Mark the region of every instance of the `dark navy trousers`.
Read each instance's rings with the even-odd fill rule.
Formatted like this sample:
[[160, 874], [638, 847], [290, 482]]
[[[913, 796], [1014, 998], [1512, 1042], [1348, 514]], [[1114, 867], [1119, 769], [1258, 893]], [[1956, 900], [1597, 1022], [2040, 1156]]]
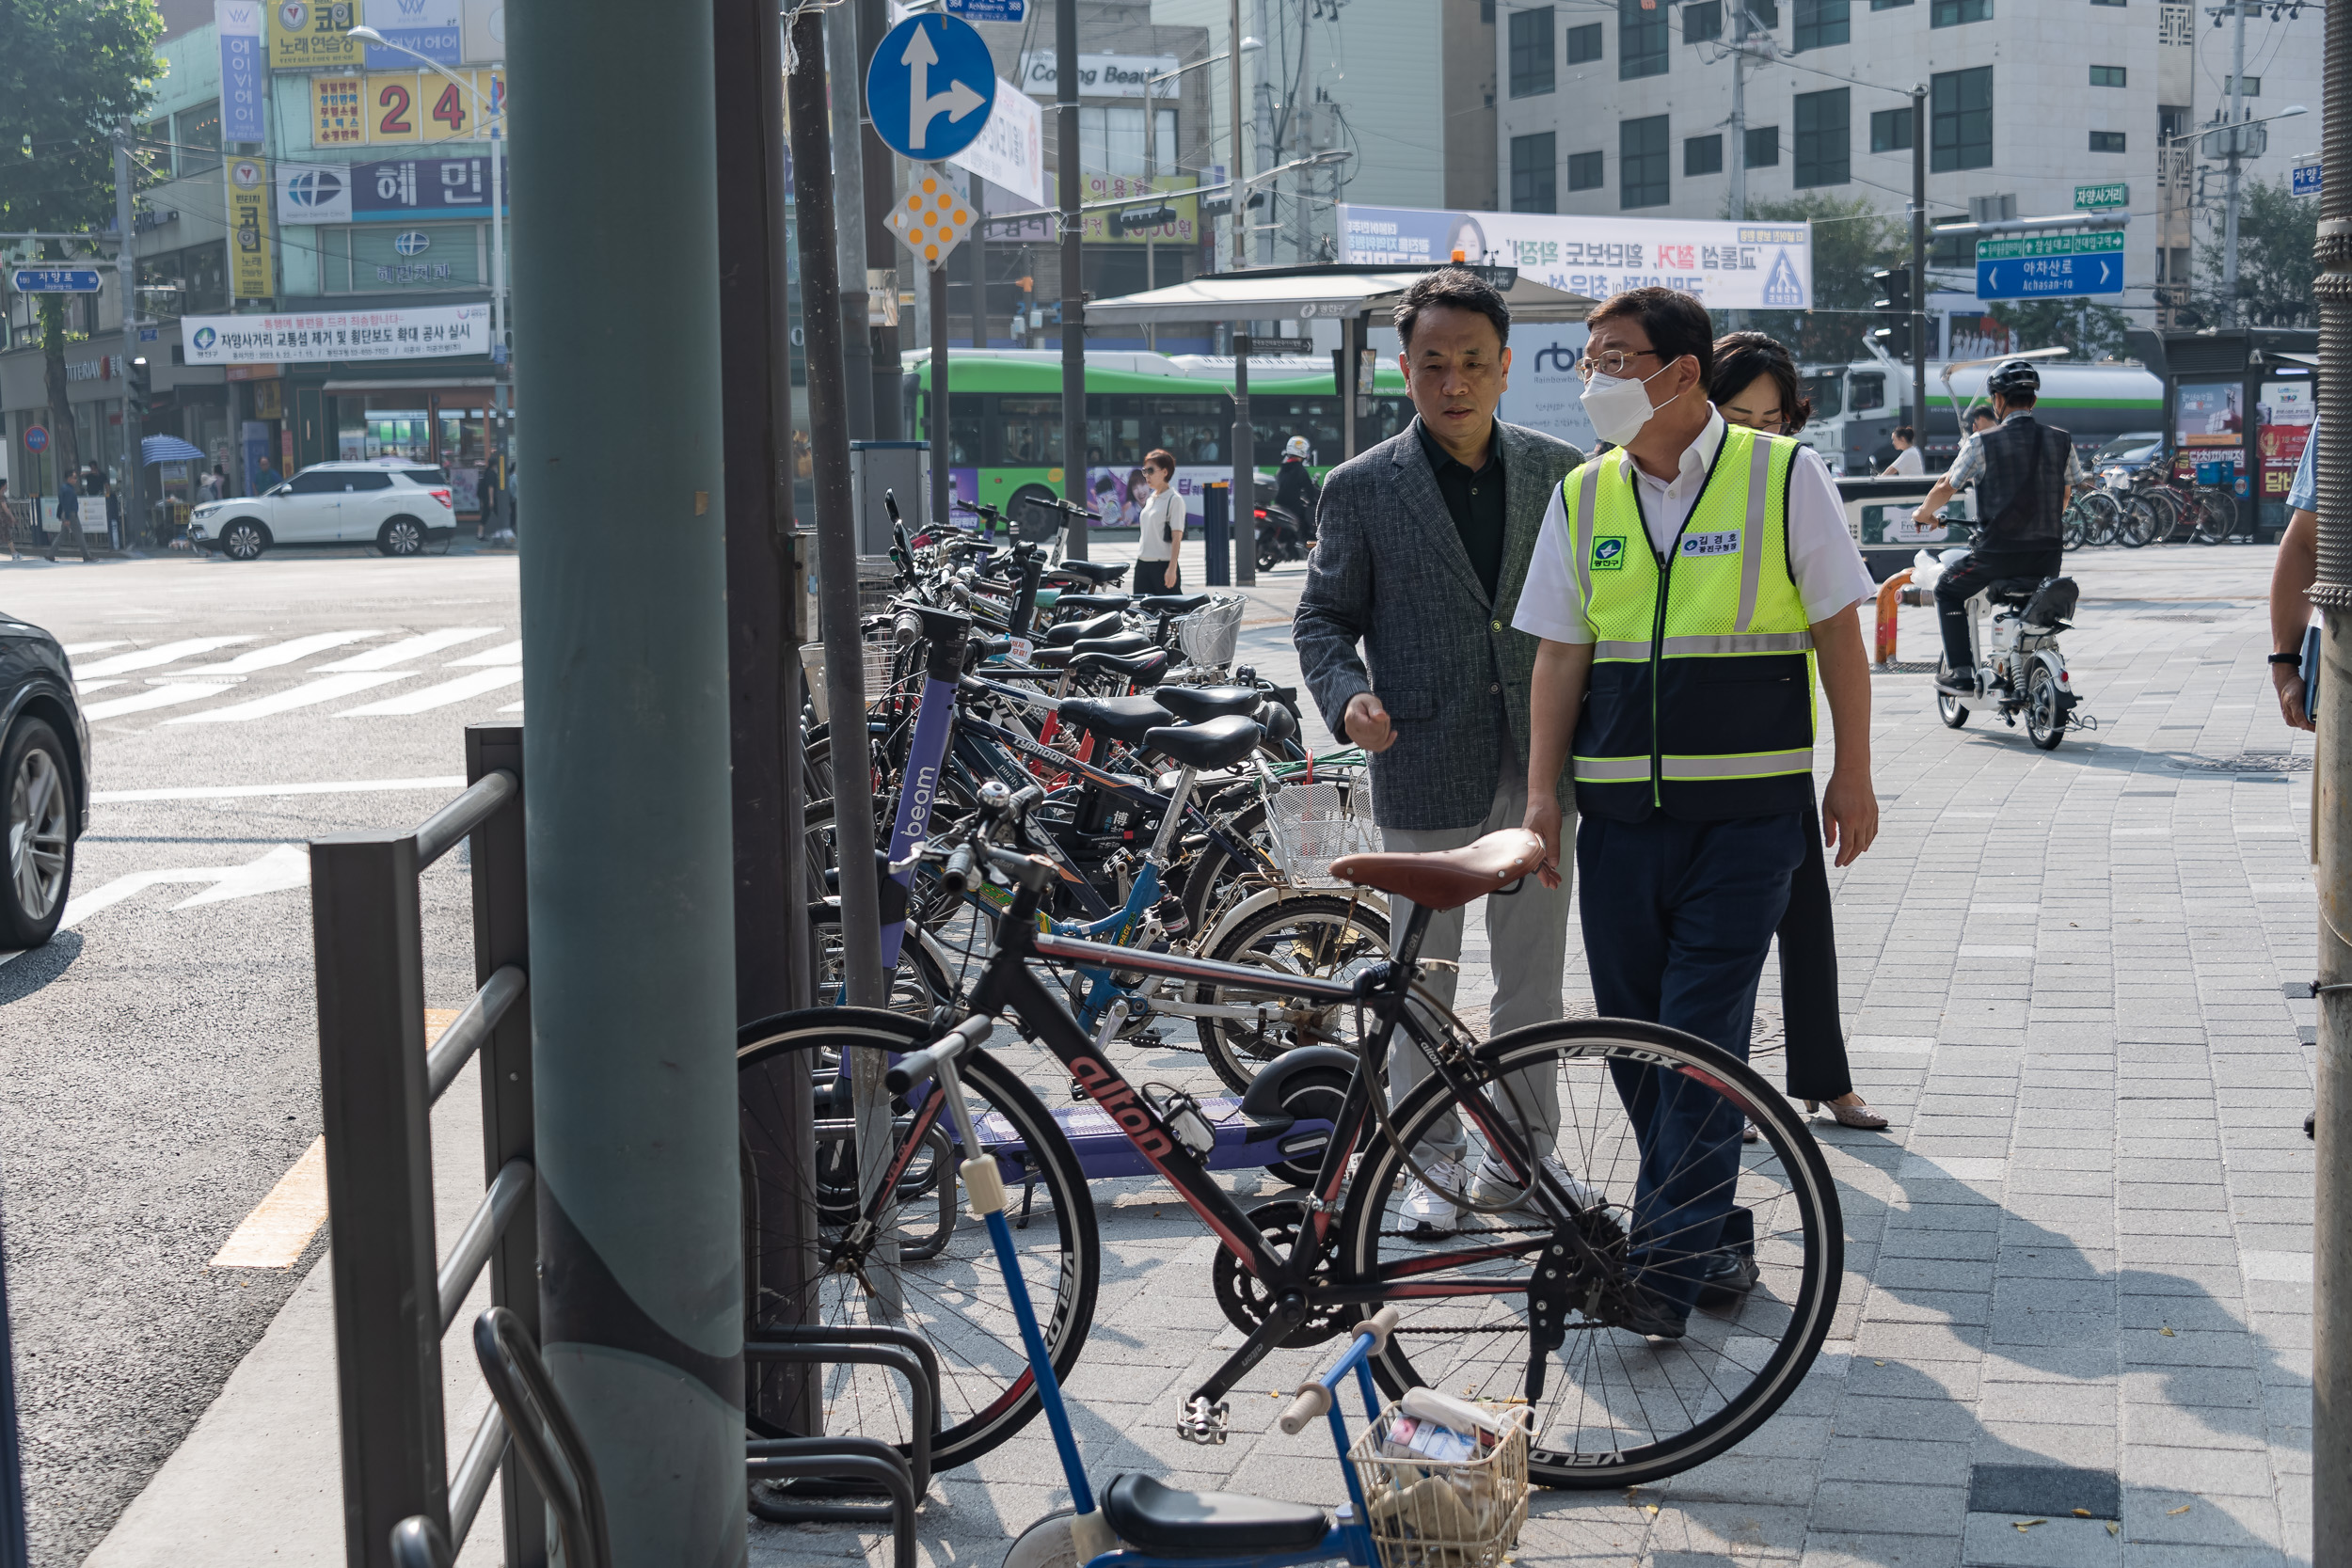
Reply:
[[[1599, 1014], [1656, 1022], [1687, 1031], [1746, 1060], [1759, 975], [1805, 850], [1806, 813], [1794, 812], [1708, 822], [1679, 820], [1660, 812], [1636, 824], [1583, 816], [1578, 824], [1577, 857], [1581, 922]], [[1613, 1060], [1612, 1074], [1641, 1148], [1632, 1251], [1645, 1284], [1686, 1310], [1696, 1297], [1698, 1259], [1723, 1246], [1749, 1244], [1748, 1228], [1732, 1218], [1743, 1117], [1724, 1097], [1665, 1069]]]

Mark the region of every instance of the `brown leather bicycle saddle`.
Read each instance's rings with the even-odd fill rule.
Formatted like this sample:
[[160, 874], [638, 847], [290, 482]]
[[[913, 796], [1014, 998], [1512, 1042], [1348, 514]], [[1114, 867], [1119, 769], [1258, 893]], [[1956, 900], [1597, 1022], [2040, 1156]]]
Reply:
[[1525, 829], [1491, 832], [1458, 849], [1420, 853], [1372, 852], [1344, 856], [1330, 863], [1330, 873], [1345, 881], [1391, 893], [1438, 913], [1494, 893], [1534, 872], [1543, 858], [1542, 840]]

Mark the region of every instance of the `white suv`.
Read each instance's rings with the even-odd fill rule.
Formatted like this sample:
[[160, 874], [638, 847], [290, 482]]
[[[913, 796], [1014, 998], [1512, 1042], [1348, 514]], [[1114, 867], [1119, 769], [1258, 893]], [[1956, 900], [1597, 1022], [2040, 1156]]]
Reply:
[[413, 556], [454, 535], [454, 517], [451, 489], [441, 469], [428, 466], [374, 462], [331, 462], [308, 467], [261, 496], [202, 503], [193, 511], [186, 536], [197, 550], [217, 551], [232, 561], [252, 562], [272, 546], [317, 546], [373, 543], [387, 556]]

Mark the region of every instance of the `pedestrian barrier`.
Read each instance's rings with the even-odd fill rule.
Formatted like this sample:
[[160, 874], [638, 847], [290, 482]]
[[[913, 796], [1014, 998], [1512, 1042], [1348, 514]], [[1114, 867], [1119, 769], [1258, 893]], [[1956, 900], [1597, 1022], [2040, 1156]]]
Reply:
[[1898, 605], [1902, 589], [1913, 580], [1913, 568], [1904, 568], [1895, 574], [1880, 586], [1876, 598], [1876, 627], [1874, 663], [1879, 670], [1891, 670], [1898, 661]]
[[[476, 724], [466, 731], [468, 789], [412, 832], [343, 832], [310, 843], [312, 910], [348, 1566], [395, 1568], [394, 1531], [418, 1517], [445, 1543], [461, 1547], [494, 1480], [501, 1479], [505, 1564], [539, 1568], [548, 1560], [544, 1496], [530, 1461], [508, 1453], [528, 1441], [499, 1406], [486, 1414], [453, 1477], [447, 1469], [440, 1340], [486, 1266], [494, 1307], [509, 1314], [521, 1344], [536, 1340], [538, 1315], [521, 728]], [[420, 875], [462, 841], [470, 841], [477, 992], [429, 1052], [424, 1036]], [[487, 1192], [445, 1259], [437, 1263], [429, 1117], [434, 1102], [478, 1053]]]

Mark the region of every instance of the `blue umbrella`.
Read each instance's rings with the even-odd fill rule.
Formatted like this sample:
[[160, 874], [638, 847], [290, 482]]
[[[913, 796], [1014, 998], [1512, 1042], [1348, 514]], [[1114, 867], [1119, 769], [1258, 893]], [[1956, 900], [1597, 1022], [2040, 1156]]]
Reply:
[[168, 436], [156, 436], [144, 438], [141, 445], [143, 462], [148, 465], [169, 462], [201, 461], [205, 454], [199, 448], [181, 438]]

